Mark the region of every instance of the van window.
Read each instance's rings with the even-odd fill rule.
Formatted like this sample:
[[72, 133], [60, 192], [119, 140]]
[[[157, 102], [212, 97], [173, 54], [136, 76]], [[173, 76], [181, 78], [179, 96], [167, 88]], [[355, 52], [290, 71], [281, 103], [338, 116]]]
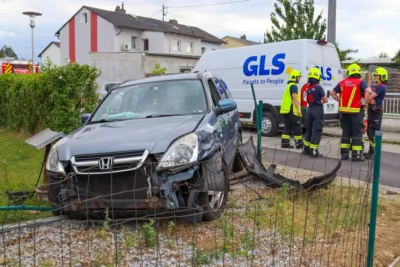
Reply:
[[217, 78], [213, 78], [213, 80], [215, 84], [218, 89], [219, 93], [220, 94], [222, 99], [226, 99], [229, 98], [229, 97], [226, 92], [222, 84]]
[[213, 108], [217, 107], [218, 105], [218, 103], [221, 99], [221, 97], [219, 93], [217, 88], [215, 86], [211, 78], [207, 80], [210, 89], [211, 97], [212, 95]]

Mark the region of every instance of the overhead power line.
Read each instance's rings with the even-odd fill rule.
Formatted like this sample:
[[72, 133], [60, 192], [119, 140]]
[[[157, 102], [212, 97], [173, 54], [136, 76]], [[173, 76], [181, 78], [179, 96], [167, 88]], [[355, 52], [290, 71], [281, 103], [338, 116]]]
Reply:
[[170, 8], [184, 8], [199, 7], [212, 6], [221, 5], [230, 4], [246, 2], [253, 1], [255, 0], [238, 0], [236, 1], [232, 1], [224, 2], [209, 4], [194, 5], [182, 6], [177, 6], [167, 7]]

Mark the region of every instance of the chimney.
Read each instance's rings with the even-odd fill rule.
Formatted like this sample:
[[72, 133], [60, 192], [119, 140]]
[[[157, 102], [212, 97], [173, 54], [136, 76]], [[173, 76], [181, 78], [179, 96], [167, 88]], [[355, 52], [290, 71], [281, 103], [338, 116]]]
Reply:
[[243, 35], [239, 38], [245, 40], [246, 40], [246, 35]]
[[115, 12], [119, 13], [126, 14], [126, 10], [124, 8], [124, 2], [122, 2], [121, 8], [118, 4], [117, 7], [116, 5]]
[[171, 23], [178, 24], [178, 21], [176, 19], [172, 19], [168, 21]]

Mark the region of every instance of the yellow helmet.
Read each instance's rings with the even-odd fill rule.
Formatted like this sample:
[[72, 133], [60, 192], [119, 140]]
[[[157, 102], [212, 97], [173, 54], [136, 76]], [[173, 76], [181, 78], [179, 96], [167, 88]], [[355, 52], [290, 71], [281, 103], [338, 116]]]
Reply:
[[292, 70], [292, 72], [290, 74], [289, 81], [297, 82], [297, 77], [302, 77], [302, 75], [300, 71], [298, 70]]
[[347, 75], [350, 76], [354, 74], [358, 74], [361, 75], [361, 69], [359, 65], [355, 63], [354, 63], [350, 65], [349, 65], [347, 69]]
[[315, 68], [312, 68], [309, 72], [308, 78], [313, 78], [318, 80], [322, 80], [322, 76], [321, 72], [319, 68], [313, 67]]
[[387, 81], [388, 79], [388, 74], [387, 70], [381, 67], [377, 67], [379, 68], [376, 68], [375, 72], [373, 72], [373, 75], [378, 75], [380, 76], [380, 80], [383, 81]]

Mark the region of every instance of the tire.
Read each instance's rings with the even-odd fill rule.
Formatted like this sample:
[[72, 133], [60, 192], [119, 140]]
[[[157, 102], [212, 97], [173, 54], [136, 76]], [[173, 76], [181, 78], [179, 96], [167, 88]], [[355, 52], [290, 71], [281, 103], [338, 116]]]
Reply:
[[263, 136], [272, 137], [276, 135], [277, 134], [278, 126], [275, 118], [271, 112], [265, 112], [263, 113], [262, 124], [262, 134]]
[[59, 216], [64, 214], [61, 203], [59, 202], [58, 198], [58, 194], [60, 191], [60, 185], [59, 187], [56, 180], [51, 179], [49, 180], [48, 191], [48, 198], [51, 205], [51, 206], [56, 209], [52, 211], [53, 216]]
[[[218, 218], [224, 210], [228, 198], [229, 186], [229, 178], [227, 170], [226, 172], [226, 168], [224, 165], [224, 192], [219, 192], [216, 194], [212, 195], [208, 194], [211, 192], [203, 192], [199, 194], [198, 198], [198, 202], [201, 207], [203, 207], [203, 215], [202, 220], [205, 221], [212, 221]], [[216, 200], [215, 205], [211, 206], [213, 200]], [[218, 196], [218, 199], [215, 198]]]

